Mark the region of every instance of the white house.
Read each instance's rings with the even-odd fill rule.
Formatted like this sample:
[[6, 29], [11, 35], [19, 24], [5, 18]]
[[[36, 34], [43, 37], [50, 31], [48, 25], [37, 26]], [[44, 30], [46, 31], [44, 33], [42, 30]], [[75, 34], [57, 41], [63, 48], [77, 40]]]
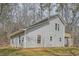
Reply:
[[52, 16], [41, 21], [32, 25], [25, 29], [20, 30], [11, 34], [10, 37], [10, 44], [12, 47], [21, 48], [29, 48], [44, 47], [64, 47], [65, 45], [65, 37], [64, 39], [65, 35], [65, 23], [62, 17], [58, 15], [53, 15], [55, 16]]

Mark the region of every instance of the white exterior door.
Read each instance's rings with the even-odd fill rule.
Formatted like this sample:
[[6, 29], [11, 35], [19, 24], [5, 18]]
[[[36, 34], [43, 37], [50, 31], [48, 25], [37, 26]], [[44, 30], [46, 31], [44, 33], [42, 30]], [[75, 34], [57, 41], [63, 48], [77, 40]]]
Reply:
[[24, 37], [21, 37], [21, 48], [25, 47], [24, 46]]

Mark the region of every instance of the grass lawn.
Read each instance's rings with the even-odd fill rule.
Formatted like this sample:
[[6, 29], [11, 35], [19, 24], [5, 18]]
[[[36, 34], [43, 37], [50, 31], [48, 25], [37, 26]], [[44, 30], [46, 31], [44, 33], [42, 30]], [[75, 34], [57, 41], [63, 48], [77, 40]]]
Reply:
[[79, 48], [31, 48], [21, 49], [7, 48], [1, 48], [0, 51], [0, 55], [3, 56], [74, 56], [72, 55], [77, 56], [78, 55], [79, 57]]

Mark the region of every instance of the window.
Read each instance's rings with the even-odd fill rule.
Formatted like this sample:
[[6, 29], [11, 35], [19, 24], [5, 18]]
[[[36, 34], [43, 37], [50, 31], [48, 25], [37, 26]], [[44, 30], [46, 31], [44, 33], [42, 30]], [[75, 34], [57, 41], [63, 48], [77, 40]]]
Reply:
[[24, 41], [24, 37], [22, 37], [22, 43]]
[[60, 41], [61, 43], [61, 39], [60, 37]]
[[55, 30], [57, 30], [57, 23], [55, 23]]
[[58, 25], [58, 32], [59, 30], [59, 23]]
[[25, 37], [21, 37], [21, 43], [20, 41], [21, 46], [23, 46], [24, 38]]
[[37, 43], [41, 43], [41, 35], [37, 35]]
[[52, 36], [50, 36], [50, 41], [52, 41]]
[[20, 36], [19, 37], [19, 45], [21, 43]]
[[58, 31], [59, 31], [59, 24], [55, 23], [55, 30]]

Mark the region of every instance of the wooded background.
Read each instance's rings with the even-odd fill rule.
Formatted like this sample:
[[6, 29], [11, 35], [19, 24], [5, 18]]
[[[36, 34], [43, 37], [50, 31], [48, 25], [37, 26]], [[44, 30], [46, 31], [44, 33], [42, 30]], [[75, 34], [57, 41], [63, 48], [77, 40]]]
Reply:
[[[29, 27], [31, 25], [44, 19], [44, 18], [52, 16], [56, 14], [60, 14], [64, 19], [65, 20], [67, 25], [66, 24], [67, 28], [66, 26], [66, 32], [68, 32], [74, 34], [74, 37], [76, 35], [76, 38], [77, 38], [79, 34], [78, 34], [79, 32], [78, 30], [74, 32], [72, 30], [72, 28], [75, 29], [73, 26], [75, 26], [75, 27], [79, 25], [79, 4], [75, 3], [77, 4], [73, 3], [66, 3], [68, 4], [64, 3], [62, 4], [56, 3], [0, 3], [0, 44], [5, 44], [3, 43], [8, 42], [7, 38], [8, 40], [7, 36], [16, 31], [23, 28]], [[78, 33], [77, 34], [77, 36], [76, 34], [73, 33]]]

